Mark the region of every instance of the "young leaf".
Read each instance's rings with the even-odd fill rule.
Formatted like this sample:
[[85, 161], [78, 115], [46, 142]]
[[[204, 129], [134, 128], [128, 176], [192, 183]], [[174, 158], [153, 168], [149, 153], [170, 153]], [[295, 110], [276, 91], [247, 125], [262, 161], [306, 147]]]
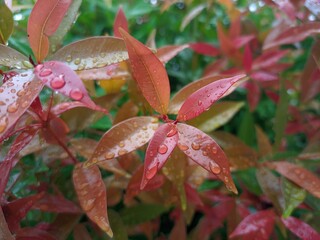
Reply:
[[237, 190], [231, 177], [229, 163], [227, 157], [219, 146], [214, 140], [204, 133], [198, 129], [188, 125], [179, 123], [177, 126], [179, 134], [178, 147], [189, 157], [198, 164], [204, 168], [208, 171], [214, 174], [222, 181], [223, 181], [228, 189], [229, 190], [237, 194]]
[[1, 97], [0, 104], [0, 139], [4, 136], [11, 127], [15, 124], [22, 114], [26, 112], [26, 111], [33, 101], [39, 94], [43, 87], [43, 83], [36, 77], [34, 75], [31, 70], [24, 72], [19, 74], [13, 77], [4, 83], [0, 88]]
[[157, 129], [149, 143], [146, 153], [144, 164], [144, 172], [141, 184], [141, 190], [145, 187], [149, 180], [153, 178], [160, 169], [161, 169], [176, 146], [178, 140], [177, 127], [173, 124], [167, 123], [162, 125]]
[[153, 52], [129, 34], [122, 29], [119, 30], [122, 35], [126, 44], [127, 50], [128, 48], [129, 60], [133, 76], [139, 87], [143, 95], [150, 105], [158, 112], [162, 114], [167, 114], [167, 110], [170, 98], [170, 88], [168, 76], [165, 69], [163, 65]]
[[253, 61], [253, 67], [252, 65], [253, 70], [263, 69], [271, 67], [274, 65], [277, 65], [281, 58], [282, 58], [290, 52], [287, 50], [282, 50], [276, 49], [278, 50], [274, 50], [266, 51], [264, 52]]
[[250, 237], [246, 239], [255, 239], [268, 240], [273, 230], [275, 218], [275, 213], [271, 210], [264, 210], [250, 215], [243, 219], [239, 225], [236, 228], [230, 235], [229, 237], [232, 238], [239, 236], [248, 237]]
[[201, 4], [197, 6], [190, 11], [184, 18], [180, 26], [180, 31], [183, 31], [186, 26], [195, 18], [207, 7], [207, 4]]
[[104, 134], [94, 152], [91, 158], [85, 163], [85, 167], [95, 164], [100, 161], [112, 159], [116, 157], [121, 156], [137, 149], [142, 146], [150, 140], [158, 126], [158, 119], [151, 117], [135, 117], [119, 123], [115, 125], [108, 131]]
[[53, 60], [62, 61], [66, 64], [73, 70], [79, 71], [88, 69], [105, 67], [105, 66], [124, 61], [128, 59], [128, 55], [124, 41], [122, 39], [113, 37], [105, 36], [107, 37], [92, 37], [81, 40], [70, 44], [60, 49], [48, 59]]
[[101, 175], [99, 168], [95, 165], [88, 168], [83, 168], [82, 164], [80, 163], [75, 166], [73, 173], [73, 181], [81, 207], [86, 213], [89, 218], [111, 237], [113, 236], [112, 230], [111, 230], [107, 214], [107, 203], [106, 188]]
[[245, 84], [245, 88], [247, 89], [247, 99], [249, 106], [249, 108], [251, 112], [254, 111], [259, 103], [261, 95], [261, 91], [259, 85], [254, 81], [249, 81]]
[[120, 31], [119, 33], [119, 28], [121, 28], [127, 32], [129, 32], [128, 25], [128, 23], [124, 12], [121, 6], [119, 8], [115, 19], [113, 29], [115, 38], [116, 37], [122, 38], [120, 37], [122, 37]]
[[51, 47], [50, 52], [53, 53], [61, 46], [63, 37], [65, 36], [70, 29], [72, 25], [75, 21], [77, 17], [79, 8], [81, 6], [82, 0], [72, 0], [72, 2], [67, 11], [57, 30], [56, 30], [54, 34], [49, 37], [50, 47]]
[[9, 38], [12, 33], [13, 29], [13, 23], [14, 25], [13, 19], [13, 15], [12, 13], [5, 3], [6, 2], [0, 2], [0, 44], [6, 44]]
[[279, 161], [281, 162], [277, 162], [267, 163], [270, 168], [275, 170], [299, 186], [305, 189], [313, 195], [319, 198], [320, 198], [320, 179], [315, 175], [306, 169], [292, 163], [287, 162], [283, 162]]
[[247, 73], [251, 71], [252, 67], [253, 58], [251, 48], [250, 50], [250, 46], [248, 43], [245, 47], [244, 52], [243, 63], [244, 69], [245, 69]]
[[201, 88], [192, 94], [185, 100], [178, 113], [177, 120], [180, 121], [185, 121], [189, 120], [198, 116], [211, 106], [215, 102], [221, 98], [229, 94], [245, 79], [245, 75], [236, 75], [236, 76], [219, 80], [209, 84]]
[[244, 104], [244, 102], [226, 101], [222, 101], [224, 102], [217, 102], [214, 107], [205, 112], [196, 118], [192, 119], [193, 120], [188, 121], [188, 124], [196, 127], [205, 132], [210, 132], [222, 126], [228, 122], [240, 109]]
[[28, 27], [27, 31], [30, 45], [36, 58], [39, 63], [43, 61], [49, 52], [49, 41], [48, 37], [53, 35], [55, 33], [64, 17], [67, 12], [72, 0], [54, 0], [50, 1], [42, 0], [38, 0], [34, 6], [30, 15], [28, 23]]
[[99, 108], [91, 99], [88, 94], [86, 89], [82, 81], [73, 70], [72, 70], [65, 64], [61, 62], [55, 61], [50, 61], [43, 64], [38, 64], [34, 71], [34, 72], [38, 78], [42, 80], [43, 83], [54, 91], [57, 91], [74, 100], [79, 101], [86, 105], [89, 109], [90, 108], [94, 110], [99, 109]]
[[0, 44], [0, 66], [5, 66], [10, 68], [19, 69], [24, 69], [33, 68], [32, 64], [28, 61], [28, 58], [23, 55], [15, 50], [7, 46]]
[[293, 233], [300, 238], [304, 240], [320, 240], [320, 234], [314, 230], [311, 226], [304, 222], [296, 218], [292, 217], [287, 217], [289, 218], [281, 218], [281, 220], [286, 227], [287, 228]]
[[157, 50], [156, 55], [159, 59], [161, 62], [166, 63], [176, 56], [178, 54], [185, 49], [189, 47], [189, 45], [188, 44], [184, 44], [182, 45], [167, 45], [162, 47], [158, 49]]
[[197, 53], [204, 55], [209, 56], [215, 57], [216, 56], [220, 53], [219, 49], [212, 45], [204, 42], [197, 42], [195, 43], [191, 43], [190, 42], [189, 47]]
[[46, 231], [40, 229], [36, 227], [32, 228], [26, 227], [27, 228], [22, 228], [17, 232], [15, 240], [28, 240], [30, 239], [35, 240], [56, 240], [56, 238]]

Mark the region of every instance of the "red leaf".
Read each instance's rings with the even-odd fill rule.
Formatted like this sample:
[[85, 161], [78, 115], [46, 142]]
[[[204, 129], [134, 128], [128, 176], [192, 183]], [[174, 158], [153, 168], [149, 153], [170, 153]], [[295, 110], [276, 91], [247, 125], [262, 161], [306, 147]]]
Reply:
[[54, 34], [58, 28], [66, 13], [69, 7], [72, 2], [71, 0], [53, 0], [49, 1], [45, 0], [38, 0], [34, 6], [30, 15], [28, 23], [28, 29], [27, 29], [30, 45], [38, 62], [42, 62], [47, 55], [49, 51], [49, 41], [48, 37]]
[[271, 210], [264, 210], [250, 215], [243, 219], [233, 232], [231, 233], [229, 237], [231, 238], [239, 236], [244, 236], [242, 237], [250, 236], [250, 239], [255, 239], [268, 240], [273, 230], [275, 218], [275, 213]]
[[245, 88], [247, 89], [247, 99], [249, 104], [250, 110], [250, 111], [254, 111], [256, 108], [259, 102], [261, 95], [261, 91], [259, 86], [256, 82], [250, 81], [245, 84]]
[[113, 29], [115, 38], [116, 37], [122, 38], [120, 37], [122, 37], [119, 31], [119, 28], [121, 28], [127, 32], [129, 32], [128, 25], [128, 23], [124, 12], [121, 6], [120, 7], [118, 11], [115, 19]]
[[256, 71], [250, 74], [250, 77], [255, 80], [261, 82], [266, 82], [278, 80], [278, 76], [272, 73], [266, 72], [267, 71], [263, 71], [259, 70], [261, 71]]
[[28, 212], [37, 201], [43, 197], [45, 193], [43, 192], [38, 194], [19, 199], [16, 200], [7, 204], [7, 205], [3, 206], [3, 211], [7, 222], [11, 232], [15, 232], [19, 229], [20, 223], [21, 220], [25, 217]]
[[153, 178], [156, 174], [163, 166], [172, 152], [176, 146], [178, 140], [178, 136], [176, 126], [173, 124], [167, 123], [162, 125], [157, 129], [149, 143], [146, 153], [144, 167], [144, 172], [141, 184], [141, 190], [145, 187], [149, 180]]
[[126, 154], [135, 150], [147, 143], [152, 137], [154, 133], [158, 126], [158, 119], [151, 117], [134, 117], [119, 123], [115, 125], [108, 131], [104, 134], [94, 152], [91, 158], [85, 163], [85, 167], [87, 167], [98, 162], [98, 161], [109, 160], [119, 156]]
[[293, 233], [300, 238], [304, 240], [320, 240], [320, 234], [315, 231], [311, 226], [304, 222], [296, 218], [292, 217], [287, 217], [289, 218], [281, 218], [281, 220], [288, 229]]
[[320, 179], [315, 175], [306, 169], [304, 168], [288, 162], [271, 162], [273, 163], [268, 163], [268, 165], [267, 166], [275, 170], [296, 184], [305, 189], [315, 196], [319, 198], [320, 198]]
[[178, 147], [189, 157], [194, 161], [207, 170], [215, 175], [224, 182], [227, 188], [237, 194], [237, 190], [231, 177], [229, 163], [227, 157], [217, 143], [210, 137], [198, 129], [188, 125], [179, 123], [177, 125], [179, 136]]
[[250, 48], [250, 46], [248, 43], [245, 47], [244, 54], [243, 63], [244, 69], [245, 67], [246, 72], [250, 72], [252, 68], [253, 57], [252, 56], [252, 52]]
[[218, 49], [214, 46], [210, 44], [203, 42], [196, 42], [198, 43], [193, 43], [189, 44], [190, 48], [195, 51], [195, 52], [200, 54], [214, 57], [216, 56], [220, 53], [219, 49]]
[[296, 11], [294, 5], [289, 1], [291, 0], [283, 0], [281, 1], [273, 1], [278, 7], [278, 8], [286, 14], [290, 19], [290, 20], [294, 21], [295, 19]]
[[172, 230], [168, 239], [169, 240], [187, 239], [187, 233], [186, 224], [183, 215], [181, 214], [177, 220], [176, 219], [175, 224]]
[[86, 105], [89, 108], [94, 109], [92, 110], [100, 109], [91, 99], [88, 94], [86, 89], [82, 81], [73, 70], [72, 70], [65, 64], [61, 62], [55, 61], [50, 61], [43, 64], [37, 65], [34, 72], [40, 80], [41, 79], [44, 84], [55, 91], [57, 91], [69, 97], [74, 100], [79, 101]]
[[240, 36], [234, 39], [233, 39], [232, 43], [235, 48], [238, 49], [250, 42], [251, 40], [255, 38], [255, 36], [253, 35], [249, 35], [245, 36]]
[[157, 50], [156, 55], [159, 59], [161, 62], [166, 63], [173, 58], [179, 53], [185, 49], [189, 47], [189, 45], [188, 44], [185, 44], [181, 45], [169, 45], [162, 47]]
[[12, 235], [9, 229], [5, 218], [1, 207], [0, 208], [0, 236], [2, 239], [9, 240], [13, 240], [15, 239]]
[[185, 121], [189, 120], [198, 116], [207, 109], [215, 102], [221, 98], [231, 93], [244, 79], [245, 75], [236, 75], [236, 76], [219, 80], [211, 83], [201, 88], [189, 96], [185, 101], [181, 107], [178, 113], [177, 120], [180, 121]]
[[16, 240], [56, 240], [56, 238], [47, 232], [38, 228], [21, 228], [16, 235]]
[[311, 35], [315, 34], [320, 33], [320, 23], [318, 22], [310, 22], [297, 26], [293, 27], [283, 32], [273, 40], [271, 42], [267, 42], [263, 47], [263, 49], [268, 49], [276, 46], [295, 43], [303, 40]]
[[0, 140], [7, 132], [16, 122], [20, 117], [26, 111], [33, 101], [39, 94], [43, 87], [42, 81], [35, 77], [32, 71], [27, 71], [13, 77], [9, 80], [4, 83], [0, 88], [1, 97], [0, 104]]
[[166, 115], [170, 98], [170, 89], [169, 80], [165, 68], [161, 62], [150, 49], [149, 49], [122, 29], [120, 31], [126, 44], [129, 56], [129, 60], [133, 76], [139, 87], [143, 95], [151, 106], [158, 112]]
[[111, 237], [113, 236], [112, 230], [111, 230], [107, 214], [107, 197], [106, 188], [99, 169], [95, 164], [89, 168], [83, 168], [82, 164], [80, 163], [75, 166], [73, 174], [73, 180], [76, 192], [78, 196], [79, 202], [82, 208], [86, 213], [89, 218]]
[[196, 189], [195, 189], [187, 183], [184, 184], [187, 200], [188, 198], [188, 203], [191, 203], [195, 205], [196, 206], [202, 206], [203, 204], [203, 203], [201, 199], [199, 194]]
[[[67, 111], [75, 108], [82, 107], [88, 107], [86, 106], [88, 105], [78, 101], [73, 101], [71, 102], [65, 102], [58, 104], [51, 109], [51, 113], [57, 116], [58, 116]], [[102, 113], [107, 113], [107, 110], [98, 106], [95, 107], [98, 108], [93, 110], [104, 112]]]
[[253, 63], [253, 69], [256, 70], [272, 67], [273, 65], [277, 65], [278, 64], [280, 59], [284, 57], [290, 51], [286, 50], [280, 50], [276, 49], [278, 50], [267, 51], [263, 52], [260, 56], [255, 59]]
[[71, 201], [70, 201], [66, 199], [62, 196], [56, 195], [58, 196], [52, 195], [46, 194], [46, 195], [34, 204], [32, 208], [34, 209], [38, 209], [42, 211], [60, 213], [81, 213], [81, 209]]

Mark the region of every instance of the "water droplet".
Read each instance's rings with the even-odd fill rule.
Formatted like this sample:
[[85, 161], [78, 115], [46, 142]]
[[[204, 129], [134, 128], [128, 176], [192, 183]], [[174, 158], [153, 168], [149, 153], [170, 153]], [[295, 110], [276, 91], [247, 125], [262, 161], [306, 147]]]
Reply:
[[190, 148], [186, 145], [180, 144], [178, 144], [178, 147], [183, 151], [185, 151], [189, 149]]
[[202, 137], [202, 135], [200, 134], [198, 134], [196, 135], [197, 139], [201, 139]]
[[35, 72], [40, 72], [44, 67], [44, 65], [42, 64], [38, 64], [35, 68]]
[[191, 145], [192, 149], [197, 150], [199, 150], [201, 147], [201, 145], [197, 143], [193, 142]]
[[118, 144], [119, 146], [119, 147], [123, 148], [125, 145], [126, 144], [122, 141]]
[[217, 153], [217, 148], [216, 147], [212, 147], [212, 153], [215, 154]]
[[79, 65], [81, 63], [81, 59], [80, 58], [76, 58], [74, 61], [75, 66], [76, 65]]
[[227, 183], [229, 182], [229, 180], [227, 176], [224, 177], [224, 182]]
[[2, 116], [0, 119], [0, 133], [3, 133], [7, 127], [8, 123], [8, 118], [6, 116]]
[[11, 89], [10, 92], [12, 93], [16, 93], [16, 89]]
[[177, 130], [176, 127], [174, 127], [167, 133], [167, 137], [171, 137], [177, 134]]
[[121, 156], [127, 153], [128, 153], [128, 151], [124, 149], [121, 149], [118, 151], [118, 155]]
[[207, 156], [208, 154], [208, 152], [204, 151], [202, 153], [203, 156]]
[[213, 172], [211, 173], [218, 174], [221, 172], [221, 168], [216, 164], [212, 162], [209, 162], [209, 166], [211, 171]]
[[50, 86], [55, 89], [60, 89], [65, 86], [66, 83], [64, 79], [64, 75], [59, 75], [58, 77], [54, 77], [50, 83]]
[[7, 112], [9, 113], [13, 113], [17, 111], [19, 106], [19, 104], [18, 104], [15, 102], [13, 103], [9, 105], [8, 104]]
[[83, 95], [82, 91], [79, 90], [81, 89], [76, 88], [74, 90], [73, 88], [70, 92], [70, 97], [74, 99], [75, 100], [80, 100], [82, 99], [84, 95]]
[[115, 157], [115, 153], [109, 152], [105, 154], [105, 157], [107, 160], [112, 159]]
[[70, 55], [69, 54], [66, 58], [66, 59], [67, 62], [71, 62], [72, 60], [72, 56]]
[[158, 166], [156, 165], [152, 167], [153, 168], [148, 169], [146, 173], [146, 177], [148, 180], [153, 178], [156, 174], [158, 170]]
[[158, 151], [160, 154], [164, 154], [168, 151], [168, 147], [165, 145], [163, 144], [158, 147]]
[[6, 103], [2, 101], [0, 101], [0, 106], [2, 106], [6, 105]]
[[201, 106], [202, 105], [202, 101], [200, 99], [198, 102], [198, 106]]
[[106, 57], [106, 53], [105, 52], [101, 52], [100, 55], [101, 59], [102, 58]]
[[52, 70], [50, 69], [46, 69], [42, 70], [39, 74], [40, 77], [46, 77], [52, 74]]
[[26, 60], [22, 61], [23, 66], [24, 66], [29, 69], [32, 69], [33, 67], [33, 65], [28, 61], [24, 61]]

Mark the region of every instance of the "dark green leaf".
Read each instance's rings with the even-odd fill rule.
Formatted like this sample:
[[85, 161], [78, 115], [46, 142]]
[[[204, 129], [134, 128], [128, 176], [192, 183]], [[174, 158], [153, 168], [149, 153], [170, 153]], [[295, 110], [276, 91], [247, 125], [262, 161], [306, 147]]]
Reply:
[[1, 2], [0, 3], [0, 43], [2, 44], [6, 44], [9, 38], [12, 33], [13, 29], [13, 17], [12, 13], [5, 3], [3, 1]]

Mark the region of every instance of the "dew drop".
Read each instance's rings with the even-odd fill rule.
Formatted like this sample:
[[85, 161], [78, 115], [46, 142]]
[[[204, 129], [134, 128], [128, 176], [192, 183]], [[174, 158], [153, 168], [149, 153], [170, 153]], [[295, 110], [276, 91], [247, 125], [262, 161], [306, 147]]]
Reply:
[[50, 83], [50, 86], [55, 89], [60, 89], [65, 86], [66, 83], [64, 79], [64, 75], [59, 75], [58, 77], [54, 77]]
[[0, 119], [0, 133], [3, 133], [7, 127], [8, 123], [8, 118], [6, 116], [2, 116]]
[[33, 67], [33, 65], [28, 61], [24, 61], [26, 60], [22, 61], [23, 66], [24, 66], [29, 69], [32, 69]]
[[208, 154], [208, 152], [204, 151], [202, 153], [203, 156], [207, 156]]
[[211, 171], [212, 171], [213, 174], [219, 174], [221, 172], [221, 168], [216, 164], [212, 162], [209, 162], [209, 166]]
[[0, 101], [0, 106], [2, 106], [6, 105], [6, 103], [2, 101]]
[[201, 145], [197, 143], [193, 142], [191, 145], [192, 149], [197, 150], [199, 150], [201, 147]]
[[212, 153], [215, 154], [217, 153], [217, 148], [216, 147], [212, 147]]
[[202, 135], [200, 134], [198, 134], [196, 135], [197, 139], [201, 139], [202, 137]]
[[52, 70], [50, 69], [45, 69], [41, 71], [39, 75], [41, 77], [46, 77], [52, 74]]
[[224, 177], [224, 182], [227, 183], [229, 182], [229, 180], [227, 176]]
[[198, 106], [201, 106], [202, 105], [202, 101], [200, 99], [198, 102]]
[[189, 149], [190, 148], [186, 145], [180, 144], [178, 144], [178, 147], [183, 151], [185, 151]]
[[118, 144], [119, 146], [119, 147], [123, 148], [125, 145], [126, 144], [122, 141]]
[[107, 160], [112, 159], [115, 157], [115, 153], [109, 152], [105, 154], [105, 157]]
[[174, 127], [167, 133], [167, 137], [171, 137], [177, 134], [177, 130], [176, 127]]
[[35, 68], [35, 72], [40, 72], [44, 67], [44, 65], [42, 64], [38, 64]]
[[17, 111], [19, 106], [15, 101], [14, 103], [13, 103], [9, 105], [8, 104], [7, 112], [9, 113], [13, 113]]
[[16, 93], [16, 89], [11, 89], [10, 92], [12, 93]]
[[26, 108], [29, 104], [29, 103], [30, 102], [26, 101], [21, 104], [22, 108]]
[[146, 177], [148, 180], [153, 178], [156, 174], [158, 170], [158, 166], [156, 165], [152, 167], [153, 168], [148, 169], [146, 173]]
[[79, 90], [81, 89], [76, 88], [74, 90], [73, 88], [70, 92], [70, 97], [74, 99], [75, 100], [80, 100], [82, 99], [84, 95], [83, 95], [82, 91]]
[[66, 61], [70, 63], [72, 61], [72, 57], [73, 56], [69, 55], [66, 57]]
[[158, 147], [158, 151], [160, 154], [164, 154], [168, 151], [168, 147], [165, 145], [163, 144]]
[[76, 65], [79, 65], [81, 63], [81, 59], [80, 58], [76, 58], [74, 61], [75, 66]]
[[128, 153], [128, 151], [124, 149], [121, 149], [118, 151], [118, 155], [121, 156], [127, 153]]

